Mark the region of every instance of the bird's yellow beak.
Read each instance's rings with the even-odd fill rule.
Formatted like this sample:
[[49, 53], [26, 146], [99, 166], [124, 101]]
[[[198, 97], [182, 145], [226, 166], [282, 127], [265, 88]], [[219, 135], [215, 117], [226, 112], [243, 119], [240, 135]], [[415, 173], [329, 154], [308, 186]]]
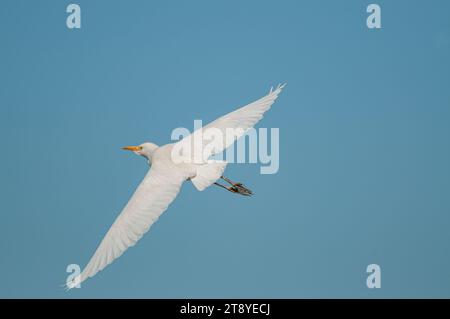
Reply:
[[142, 150], [142, 147], [140, 146], [126, 146], [121, 148], [124, 150], [133, 151], [138, 151]]

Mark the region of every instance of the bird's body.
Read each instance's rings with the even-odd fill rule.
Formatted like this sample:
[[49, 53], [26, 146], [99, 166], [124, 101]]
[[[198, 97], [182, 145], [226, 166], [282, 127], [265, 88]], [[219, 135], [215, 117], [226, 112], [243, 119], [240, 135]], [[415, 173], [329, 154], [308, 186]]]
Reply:
[[[225, 188], [231, 192], [247, 196], [252, 196], [252, 192], [240, 183], [235, 183], [223, 177], [222, 175], [227, 163], [223, 161], [210, 161], [209, 157], [227, 148], [260, 120], [273, 103], [284, 86], [279, 86], [264, 97], [248, 105], [238, 109], [212, 122], [200, 130], [194, 132], [177, 143], [173, 143], [160, 146], [152, 143], [144, 143], [138, 146], [128, 146], [123, 148], [146, 158], [151, 167], [141, 183], [136, 190], [103, 239], [89, 262], [80, 275], [67, 283], [67, 288], [72, 288], [96, 274], [121, 255], [127, 249], [135, 244], [167, 208], [170, 203], [175, 199], [184, 181], [190, 180], [198, 190], [202, 191], [211, 185], [215, 184]], [[210, 130], [223, 133], [221, 138], [212, 141], [203, 135], [204, 130]], [[225, 138], [227, 129], [240, 129], [239, 133], [231, 140]], [[229, 188], [215, 182], [221, 178], [231, 185]], [[194, 154], [198, 151], [203, 154], [200, 159], [194, 159]], [[193, 152], [181, 152], [181, 157], [179, 150], [193, 150]]]
[[164, 165], [166, 170], [170, 170], [174, 172], [177, 172], [187, 179], [194, 178], [196, 174], [197, 165], [193, 163], [182, 162], [178, 163], [172, 160], [172, 153], [175, 143], [170, 143], [154, 149], [152, 157], [149, 161], [149, 165]]

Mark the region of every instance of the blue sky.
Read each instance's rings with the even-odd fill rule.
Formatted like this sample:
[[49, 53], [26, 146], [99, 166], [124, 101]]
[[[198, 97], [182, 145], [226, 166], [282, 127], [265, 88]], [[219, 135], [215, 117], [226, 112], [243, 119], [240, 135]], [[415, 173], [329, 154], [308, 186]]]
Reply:
[[[450, 297], [450, 258], [448, 253], [450, 217], [450, 89], [450, 25], [448, 1], [376, 1], [382, 8], [382, 30], [369, 30], [365, 25], [367, 1], [222, 1], [76, 1], [82, 8], [82, 29], [70, 31], [65, 25], [67, 1], [3, 1], [0, 10], [0, 134], [1, 138], [0, 177], [1, 221], [0, 225], [1, 273], [0, 297], [73, 298], [109, 297], [140, 298], [187, 297]], [[260, 175], [258, 164], [230, 164], [226, 175], [247, 185], [257, 194], [252, 198], [238, 197], [213, 187], [200, 193], [187, 183], [175, 202], [137, 245], [78, 290], [66, 292], [60, 287], [66, 279], [65, 267], [73, 262], [85, 266], [95, 248], [148, 169], [142, 159], [120, 150], [120, 146], [150, 141], [160, 144], [169, 143], [171, 130], [178, 127], [192, 128], [194, 118], [208, 122], [267, 93], [271, 85], [288, 82], [285, 91], [258, 127], [280, 128], [280, 171], [275, 175]], [[382, 266], [382, 289], [366, 288], [366, 266], [374, 262]]]

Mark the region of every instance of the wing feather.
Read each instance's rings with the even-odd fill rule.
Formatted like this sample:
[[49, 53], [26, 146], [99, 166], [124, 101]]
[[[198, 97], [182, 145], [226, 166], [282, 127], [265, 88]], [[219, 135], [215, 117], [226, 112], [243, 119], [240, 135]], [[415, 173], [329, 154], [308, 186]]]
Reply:
[[138, 187], [127, 204], [108, 231], [89, 262], [80, 275], [67, 285], [68, 288], [73, 288], [78, 284], [95, 275], [120, 256], [130, 247], [134, 246], [139, 239], [148, 231], [151, 226], [167, 208], [171, 202], [175, 199], [180, 190], [181, 186], [185, 179], [182, 175], [168, 170], [162, 165], [154, 163], [151, 168]]
[[[238, 139], [244, 135], [248, 129], [252, 128], [258, 122], [263, 118], [265, 112], [269, 110], [272, 105], [275, 101], [285, 85], [279, 85], [275, 90], [271, 89], [269, 94], [251, 103], [225, 115], [215, 120], [202, 128], [197, 130], [177, 143], [176, 148], [181, 156], [187, 153], [189, 157], [200, 156], [195, 154], [199, 152], [203, 162], [207, 161], [209, 157], [221, 152], [233, 144]], [[213, 138], [204, 133], [211, 129], [220, 132], [222, 138]], [[227, 129], [233, 129], [235, 134], [227, 136], [230, 131], [227, 132]], [[196, 141], [200, 141], [200, 145], [196, 145]], [[183, 152], [183, 150], [189, 150], [189, 152]]]

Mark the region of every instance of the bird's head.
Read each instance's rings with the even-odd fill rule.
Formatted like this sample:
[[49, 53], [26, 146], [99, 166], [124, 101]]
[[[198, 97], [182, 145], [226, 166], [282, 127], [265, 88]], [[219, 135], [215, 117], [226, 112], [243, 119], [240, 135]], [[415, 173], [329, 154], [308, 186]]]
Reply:
[[151, 158], [154, 152], [158, 147], [156, 144], [147, 142], [136, 146], [126, 146], [121, 149], [131, 151], [138, 155], [145, 157], [147, 160], [151, 161]]

